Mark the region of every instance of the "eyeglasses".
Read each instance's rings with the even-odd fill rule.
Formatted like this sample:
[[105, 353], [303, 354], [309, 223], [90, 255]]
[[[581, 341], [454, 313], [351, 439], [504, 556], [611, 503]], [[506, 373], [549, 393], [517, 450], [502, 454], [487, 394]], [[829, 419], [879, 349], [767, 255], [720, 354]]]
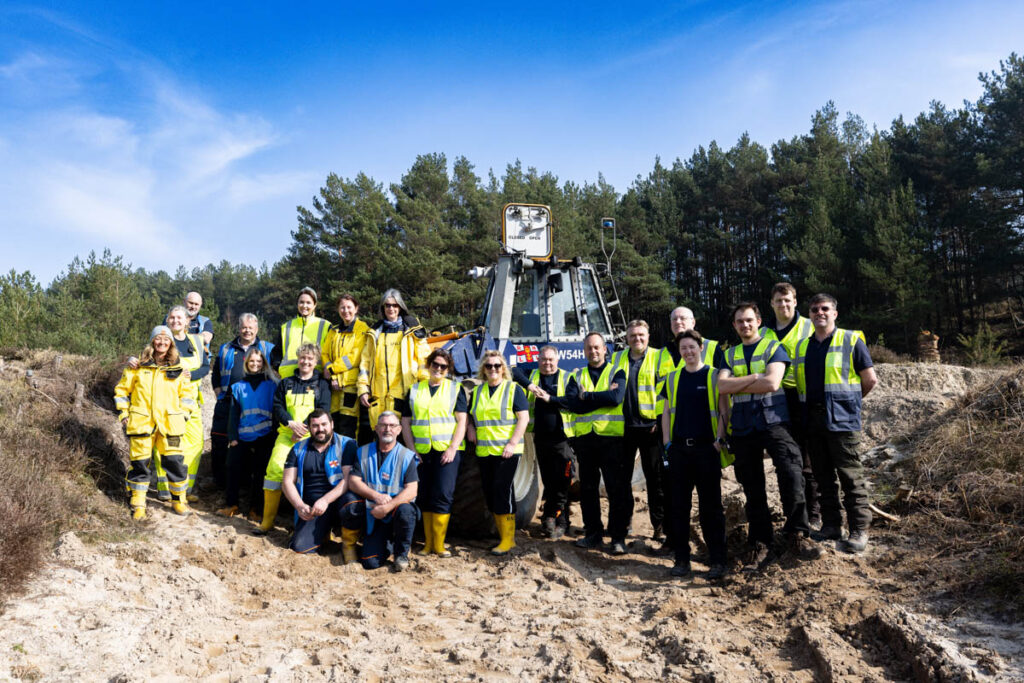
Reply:
[[384, 308], [400, 308], [400, 306], [396, 303], [387, 303], [383, 304]]
[[488, 363], [484, 365], [485, 369], [491, 370], [500, 369], [503, 367], [500, 363]]
[[382, 427], [386, 429], [396, 429], [400, 428], [400, 424], [394, 423], [378, 423], [378, 428]]
[[832, 310], [832, 306], [825, 305], [823, 306], [814, 306], [810, 307], [810, 312], [814, 313], [817, 312], [828, 312]]
[[447, 363], [439, 363], [435, 361], [431, 363], [431, 366], [440, 370], [445, 370], [449, 367]]

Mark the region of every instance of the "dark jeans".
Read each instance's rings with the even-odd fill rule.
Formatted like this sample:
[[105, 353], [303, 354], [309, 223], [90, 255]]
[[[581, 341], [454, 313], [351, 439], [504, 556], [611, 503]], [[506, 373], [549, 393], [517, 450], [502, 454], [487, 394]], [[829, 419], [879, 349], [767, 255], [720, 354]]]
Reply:
[[[306, 554], [315, 552], [323, 542], [334, 525], [339, 520], [341, 507], [342, 507], [340, 499], [329, 505], [327, 511], [322, 515], [309, 520], [303, 520], [296, 514], [293, 534], [289, 543], [289, 549], [299, 553]], [[317, 501], [308, 499], [304, 496], [304, 502], [311, 505]]]
[[646, 483], [650, 522], [655, 531], [664, 528], [666, 512], [670, 507], [666, 495], [668, 488], [665, 483], [665, 479], [661, 433], [659, 428], [652, 432], [650, 428], [638, 427], [626, 427], [623, 442], [624, 455], [630, 457], [638, 451]]
[[248, 495], [249, 511], [262, 512], [263, 504], [262, 490], [264, 477], [276, 437], [276, 432], [272, 431], [253, 441], [238, 441], [237, 445], [228, 449], [226, 472], [226, 503], [230, 506], [239, 504], [241, 488], [244, 482]]
[[[407, 555], [411, 546], [414, 530], [420, 513], [413, 503], [400, 504], [385, 520], [374, 519], [372, 532], [365, 534], [360, 561], [364, 569], [375, 569], [381, 567], [392, 554], [396, 557]], [[341, 521], [344, 528], [365, 531], [368, 525], [365, 499], [341, 505]]]
[[477, 461], [481, 476], [485, 502], [491, 514], [514, 514], [517, 510], [513, 482], [515, 474], [521, 456], [517, 454], [507, 459], [500, 456], [477, 456]]
[[609, 503], [608, 533], [613, 541], [625, 541], [633, 509], [633, 502], [631, 482], [632, 477], [633, 455], [623, 456], [622, 437], [600, 436], [592, 433], [576, 438], [575, 444], [580, 474], [581, 496], [580, 504], [586, 536], [603, 534], [600, 506], [600, 483], [603, 476]]
[[569, 490], [572, 478], [573, 456], [569, 441], [562, 433], [553, 434], [535, 433], [534, 440], [544, 491], [544, 500], [543, 517], [555, 518], [558, 525], [566, 529], [569, 528], [570, 511], [569, 506]]
[[419, 454], [420, 462], [418, 466], [418, 472], [419, 482], [416, 502], [421, 511], [442, 514], [450, 513], [457, 479], [463, 456], [463, 451], [457, 451], [451, 463], [441, 464], [442, 451], [432, 450], [425, 454]]
[[226, 397], [215, 403], [211, 427], [211, 448], [210, 452], [211, 464], [211, 471], [217, 486], [222, 489], [226, 488], [228, 484], [227, 465], [229, 447], [227, 434], [231, 402], [232, 398]]
[[676, 562], [690, 562], [689, 528], [693, 488], [697, 489], [699, 517], [702, 532], [709, 551], [711, 565], [724, 564], [726, 559], [726, 534], [724, 512], [721, 495], [721, 463], [719, 454], [710, 442], [692, 447], [672, 445], [669, 452], [669, 465], [666, 475], [671, 487], [671, 509], [670, 540], [675, 553]]
[[789, 426], [790, 432], [801, 451], [802, 459], [802, 472], [804, 480], [804, 488], [808, 517], [813, 518], [820, 517], [820, 511], [818, 487], [814, 474], [809, 453], [806, 446], [806, 430], [804, 421], [801, 416], [803, 415], [803, 405], [800, 401], [798, 392], [795, 388], [791, 389], [786, 388], [785, 393], [790, 420]]
[[841, 528], [842, 524], [838, 486], [842, 486], [843, 498], [850, 532], [868, 530], [872, 517], [868, 505], [868, 494], [859, 453], [860, 432], [831, 432], [826, 427], [827, 417], [824, 406], [810, 406], [808, 412], [807, 447], [819, 486], [820, 501], [823, 526], [833, 526]]
[[748, 543], [760, 541], [769, 546], [774, 540], [765, 484], [763, 454], [766, 449], [774, 464], [786, 523], [783, 527], [783, 534], [809, 534], [809, 530], [802, 472], [802, 457], [798, 447], [785, 425], [775, 424], [762, 431], [740, 436], [733, 436], [731, 440], [732, 450], [736, 457], [734, 465], [737, 478], [742, 486], [746, 500], [745, 508], [748, 522]]
[[339, 412], [332, 413], [335, 432], [341, 435], [356, 439], [358, 446], [362, 446], [374, 440], [374, 434], [369, 423], [368, 410], [359, 405], [359, 416], [344, 415]]

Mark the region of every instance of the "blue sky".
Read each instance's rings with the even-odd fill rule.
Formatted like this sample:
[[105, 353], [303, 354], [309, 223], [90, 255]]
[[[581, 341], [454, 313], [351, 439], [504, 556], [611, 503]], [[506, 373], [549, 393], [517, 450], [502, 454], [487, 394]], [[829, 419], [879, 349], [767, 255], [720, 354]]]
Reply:
[[762, 145], [807, 132], [812, 114], [829, 100], [884, 130], [900, 113], [911, 119], [936, 99], [954, 107], [981, 94], [977, 74], [997, 69], [999, 60], [1024, 49], [1024, 2], [996, 2], [666, 2], [514, 3], [490, 10], [487, 3], [273, 3], [53, 2], [42, 5], [13, 1], [0, 7], [0, 227], [4, 235], [0, 271], [29, 270], [45, 285], [77, 255], [109, 248], [138, 267], [171, 270], [221, 261], [270, 265], [287, 251], [298, 205], [308, 205], [330, 171], [349, 178], [362, 171], [386, 185], [399, 179], [419, 153], [441, 152], [470, 159], [481, 178], [515, 160], [580, 184], [602, 175], [621, 192], [651, 170], [656, 155], [669, 162], [715, 140], [729, 148], [745, 130]]

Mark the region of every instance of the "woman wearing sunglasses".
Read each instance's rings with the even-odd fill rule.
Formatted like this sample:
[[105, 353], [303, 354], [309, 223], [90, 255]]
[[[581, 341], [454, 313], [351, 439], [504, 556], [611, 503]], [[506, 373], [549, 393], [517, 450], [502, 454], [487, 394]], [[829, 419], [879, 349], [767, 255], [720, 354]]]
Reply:
[[436, 554], [442, 557], [450, 557], [451, 553], [444, 546], [457, 477], [461, 463], [467, 422], [467, 398], [460, 385], [449, 377], [453, 363], [450, 353], [442, 349], [435, 349], [426, 358], [430, 379], [420, 381], [411, 388], [404, 401], [395, 401], [400, 412], [403, 436], [407, 445], [417, 451], [419, 462], [418, 468], [419, 484], [416, 502], [422, 512], [425, 543], [420, 555]]
[[494, 555], [506, 555], [514, 546], [516, 502], [513, 487], [513, 481], [519, 460], [524, 450], [523, 440], [529, 421], [529, 403], [523, 389], [512, 381], [512, 377], [504, 358], [499, 351], [490, 350], [485, 352], [480, 362], [478, 377], [485, 382], [475, 388], [472, 395], [469, 414], [474, 418], [469, 438], [476, 441], [476, 454], [484, 489], [484, 497], [497, 525], [501, 542], [490, 551]]

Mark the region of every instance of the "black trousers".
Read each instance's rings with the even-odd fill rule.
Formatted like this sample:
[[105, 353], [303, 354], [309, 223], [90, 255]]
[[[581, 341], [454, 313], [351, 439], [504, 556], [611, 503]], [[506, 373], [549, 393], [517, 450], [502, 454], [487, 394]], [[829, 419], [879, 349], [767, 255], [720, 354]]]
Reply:
[[516, 470], [521, 456], [517, 454], [509, 458], [504, 458], [499, 455], [495, 456], [476, 456], [481, 476], [485, 501], [488, 508], [492, 514], [514, 514], [517, 510], [513, 482]]
[[558, 525], [568, 530], [570, 517], [569, 502], [569, 490], [572, 478], [573, 456], [569, 441], [561, 431], [557, 433], [534, 433], [534, 442], [544, 490], [544, 500], [543, 517], [555, 518]]
[[808, 407], [808, 422], [807, 445], [819, 484], [823, 526], [842, 527], [839, 489], [841, 485], [850, 533], [867, 530], [873, 517], [868, 507], [869, 502], [863, 467], [859, 455], [860, 432], [832, 432], [827, 429], [827, 417], [824, 406]]
[[671, 510], [670, 538], [677, 562], [690, 562], [689, 528], [693, 489], [697, 490], [699, 517], [702, 533], [709, 552], [711, 565], [724, 564], [726, 559], [726, 534], [724, 512], [721, 495], [721, 463], [719, 454], [710, 442], [694, 446], [677, 445], [673, 443], [669, 451], [669, 465], [666, 478], [670, 484]]
[[335, 433], [355, 439], [360, 447], [374, 440], [374, 433], [369, 424], [368, 410], [359, 405], [359, 416], [344, 415], [339, 412], [332, 413]]
[[629, 457], [638, 451], [646, 483], [650, 522], [655, 531], [665, 528], [666, 513], [670, 508], [666, 496], [667, 486], [665, 480], [661, 433], [657, 428], [652, 432], [650, 428], [640, 427], [626, 427], [623, 442], [624, 455]]
[[232, 399], [228, 395], [215, 403], [211, 427], [211, 449], [210, 453], [212, 474], [218, 487], [222, 489], [227, 488], [227, 463], [229, 446], [227, 432]]
[[600, 436], [592, 432], [577, 438], [575, 443], [580, 475], [581, 495], [580, 504], [586, 536], [603, 534], [600, 506], [600, 483], [603, 476], [609, 503], [608, 534], [613, 541], [625, 541], [633, 510], [633, 502], [631, 482], [634, 455], [624, 456], [621, 437]]
[[428, 453], [419, 455], [420, 462], [418, 468], [419, 483], [416, 501], [417, 507], [423, 512], [446, 514], [450, 513], [457, 479], [463, 456], [463, 451], [457, 451], [453, 460], [447, 464], [441, 464], [442, 451], [437, 451], [432, 449]]
[[227, 466], [226, 503], [230, 506], [239, 504], [241, 489], [244, 483], [248, 496], [249, 511], [263, 512], [263, 496], [262, 491], [264, 477], [277, 434], [274, 430], [267, 434], [252, 441], [238, 441], [236, 446], [229, 448], [227, 456]]
[[806, 443], [806, 431], [804, 422], [801, 418], [803, 411], [803, 406], [799, 399], [798, 390], [786, 388], [785, 393], [790, 420], [789, 426], [790, 432], [801, 451], [805, 498], [809, 518], [820, 517], [820, 511], [818, 487]]
[[786, 534], [809, 534], [809, 530], [802, 472], [802, 457], [799, 449], [785, 425], [776, 424], [763, 431], [754, 432], [743, 436], [733, 436], [731, 440], [732, 450], [736, 457], [734, 465], [737, 478], [743, 488], [746, 500], [745, 507], [748, 523], [748, 543], [759, 541], [769, 546], [774, 540], [765, 484], [763, 453], [767, 451], [775, 467], [782, 505], [786, 520], [782, 531]]

